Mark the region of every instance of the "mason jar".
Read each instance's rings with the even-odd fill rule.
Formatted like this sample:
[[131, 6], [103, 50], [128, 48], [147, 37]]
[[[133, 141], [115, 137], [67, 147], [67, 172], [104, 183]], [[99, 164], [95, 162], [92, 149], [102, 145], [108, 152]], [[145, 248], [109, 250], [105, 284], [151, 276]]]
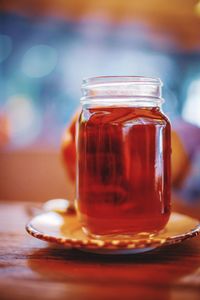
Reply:
[[161, 95], [162, 83], [160, 79], [155, 78], [128, 76], [104, 76], [90, 78], [83, 80], [82, 87], [83, 96], [81, 99], [82, 111], [79, 117], [77, 143], [77, 189], [76, 204], [81, 224], [84, 231], [93, 236], [132, 235], [142, 233], [154, 234], [164, 228], [170, 216], [170, 174], [171, 136], [170, 122], [163, 112], [161, 106], [164, 101]]

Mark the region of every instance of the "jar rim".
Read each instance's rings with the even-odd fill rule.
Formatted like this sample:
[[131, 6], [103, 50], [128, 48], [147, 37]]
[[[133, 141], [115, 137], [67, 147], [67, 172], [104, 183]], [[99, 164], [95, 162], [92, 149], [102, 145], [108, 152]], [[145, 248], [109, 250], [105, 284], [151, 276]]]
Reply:
[[84, 105], [109, 105], [114, 104], [118, 105], [128, 103], [133, 103], [140, 105], [150, 105], [157, 106], [161, 105], [164, 101], [162, 98], [161, 93], [162, 81], [158, 78], [149, 77], [141, 76], [100, 76], [96, 77], [90, 77], [83, 79], [82, 86], [81, 88], [82, 92], [81, 103]]
[[87, 77], [83, 78], [82, 84], [82, 88], [84, 88], [88, 86], [101, 85], [105, 85], [110, 84], [108, 85], [115, 84], [121, 84], [125, 83], [125, 84], [129, 83], [147, 85], [151, 85], [162, 86], [163, 84], [160, 78], [143, 76], [97, 76], [93, 77]]

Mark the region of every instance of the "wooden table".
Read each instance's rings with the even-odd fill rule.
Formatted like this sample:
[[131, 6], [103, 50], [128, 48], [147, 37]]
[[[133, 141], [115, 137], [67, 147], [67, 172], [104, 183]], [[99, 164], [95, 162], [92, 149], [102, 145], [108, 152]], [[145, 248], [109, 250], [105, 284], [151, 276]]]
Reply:
[[[101, 256], [93, 254], [89, 254], [76, 250], [66, 250], [55, 245], [51, 245], [33, 238], [28, 235], [23, 228], [30, 217], [27, 212], [27, 203], [5, 202], [0, 202], [0, 300], [15, 299], [66, 299], [88, 299], [86, 300], [95, 299], [148, 299], [195, 300], [200, 299], [200, 238], [198, 237], [180, 244], [168, 247], [144, 254], [124, 256]], [[197, 209], [193, 210], [197, 215]]]

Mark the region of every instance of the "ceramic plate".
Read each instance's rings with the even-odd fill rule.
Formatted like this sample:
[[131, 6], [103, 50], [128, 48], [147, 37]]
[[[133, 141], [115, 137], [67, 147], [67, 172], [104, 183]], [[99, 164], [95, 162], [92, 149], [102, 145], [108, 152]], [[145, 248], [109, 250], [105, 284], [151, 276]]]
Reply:
[[36, 216], [27, 224], [26, 229], [31, 236], [45, 241], [63, 245], [68, 248], [76, 248], [85, 251], [106, 254], [130, 254], [146, 252], [165, 245], [169, 245], [181, 242], [189, 238], [191, 238], [200, 234], [200, 226], [199, 221], [183, 214], [172, 212], [170, 219], [165, 229], [157, 235], [150, 237], [145, 236], [138, 238], [131, 237], [127, 238], [101, 240], [88, 237], [82, 230], [77, 217], [76, 213], [73, 213], [70, 208], [66, 213], [61, 213], [53, 211], [48, 211]]

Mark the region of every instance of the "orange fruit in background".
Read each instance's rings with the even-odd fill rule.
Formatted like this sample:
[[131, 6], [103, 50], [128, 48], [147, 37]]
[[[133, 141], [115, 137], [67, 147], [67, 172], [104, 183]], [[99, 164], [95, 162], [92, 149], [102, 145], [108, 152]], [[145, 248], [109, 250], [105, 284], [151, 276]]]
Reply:
[[183, 184], [185, 177], [187, 177], [190, 165], [190, 163], [188, 155], [180, 138], [176, 131], [172, 131], [171, 135], [172, 151], [171, 162], [172, 168], [171, 173], [172, 181], [172, 185], [178, 187], [179, 187]]
[[61, 145], [61, 153], [64, 166], [69, 178], [74, 185], [75, 185], [76, 173], [76, 147], [75, 143], [76, 129], [76, 123], [78, 119], [79, 115], [79, 110], [73, 117], [69, 125], [66, 129], [62, 138]]

